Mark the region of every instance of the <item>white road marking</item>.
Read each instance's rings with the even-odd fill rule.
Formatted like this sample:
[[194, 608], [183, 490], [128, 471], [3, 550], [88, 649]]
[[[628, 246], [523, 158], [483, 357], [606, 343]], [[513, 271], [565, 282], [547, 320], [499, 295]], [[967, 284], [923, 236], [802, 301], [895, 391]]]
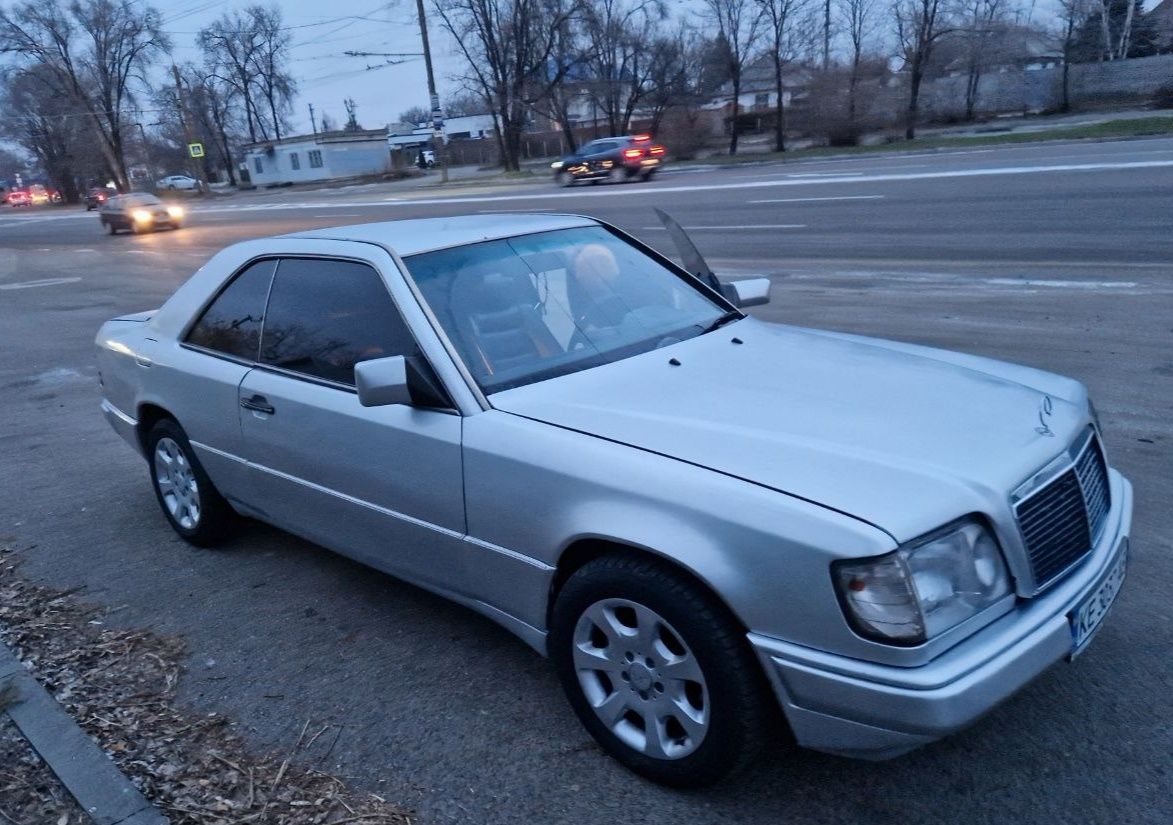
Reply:
[[1134, 289], [1139, 285], [1135, 282], [1113, 281], [1083, 281], [1061, 280], [1025, 279], [1006, 278], [982, 278], [982, 282], [995, 285], [1065, 288], [1088, 289]]
[[48, 278], [30, 281], [5, 284], [0, 284], [0, 290], [15, 290], [59, 285], [77, 282], [81, 280], [81, 277], [58, 277], [56, 278]]
[[361, 217], [361, 214], [357, 213], [344, 213], [342, 214], [316, 215], [312, 216], [315, 218], [334, 218], [357, 217]]
[[[807, 228], [806, 224], [766, 224], [762, 225], [713, 225], [705, 226], [691, 225], [683, 228], [690, 231], [710, 231], [762, 230], [785, 229], [796, 229]], [[640, 229], [646, 231], [665, 231], [663, 226], [645, 226]]]
[[835, 177], [755, 181], [720, 184], [702, 184], [655, 187], [613, 187], [577, 192], [542, 192], [527, 194], [430, 198], [387, 198], [383, 204], [393, 206], [494, 202], [589, 197], [620, 197], [642, 195], [662, 195], [689, 192], [823, 185], [886, 182], [1070, 172], [1106, 171], [1162, 168], [1173, 167], [1173, 159], [1130, 162], [1112, 162], [1034, 166], [994, 167], [981, 169], [947, 170], [920, 173], [878, 174], [855, 176], [842, 175]]
[[807, 202], [840, 201], [865, 200], [874, 200], [883, 199], [887, 196], [881, 195], [854, 195], [852, 196], [841, 196], [819, 197], [776, 199], [754, 200], [749, 201], [750, 204], [800, 203]]

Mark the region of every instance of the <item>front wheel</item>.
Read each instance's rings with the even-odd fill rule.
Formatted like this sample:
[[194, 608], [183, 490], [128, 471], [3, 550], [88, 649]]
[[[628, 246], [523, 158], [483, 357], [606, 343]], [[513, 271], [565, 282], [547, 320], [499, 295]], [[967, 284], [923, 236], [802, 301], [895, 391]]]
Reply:
[[161, 419], [150, 431], [147, 441], [147, 454], [150, 465], [152, 485], [161, 508], [175, 532], [188, 542], [201, 547], [212, 545], [224, 538], [231, 528], [235, 515], [231, 507], [216, 490], [196, 456], [186, 435], [178, 423], [170, 419]]
[[568, 580], [555, 604], [549, 648], [570, 703], [584, 726], [607, 752], [635, 772], [664, 785], [683, 787], [711, 784], [749, 763], [759, 753], [769, 728], [771, 701], [761, 668], [746, 645], [744, 632], [713, 595], [681, 572], [654, 560], [616, 555], [589, 562]]

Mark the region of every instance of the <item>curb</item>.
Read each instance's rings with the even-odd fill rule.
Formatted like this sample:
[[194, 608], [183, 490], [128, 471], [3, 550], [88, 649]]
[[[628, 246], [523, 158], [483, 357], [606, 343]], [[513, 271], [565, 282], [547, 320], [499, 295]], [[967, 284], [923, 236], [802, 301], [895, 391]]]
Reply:
[[15, 689], [16, 701], [4, 710], [32, 746], [96, 825], [168, 825], [169, 820], [145, 798], [116, 765], [37, 681], [5, 645], [0, 642], [0, 689], [10, 684]]

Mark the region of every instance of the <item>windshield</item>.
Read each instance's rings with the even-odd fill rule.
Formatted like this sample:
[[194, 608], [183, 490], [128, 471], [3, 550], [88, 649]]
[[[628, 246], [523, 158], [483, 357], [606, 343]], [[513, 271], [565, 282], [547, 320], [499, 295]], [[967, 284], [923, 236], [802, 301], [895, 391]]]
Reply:
[[548, 232], [464, 246], [409, 257], [405, 260], [412, 277], [483, 391], [489, 393], [614, 361], [701, 334], [728, 311], [705, 295], [689, 276], [681, 276], [600, 226]]
[[127, 207], [160, 205], [162, 202], [155, 196], [148, 194], [128, 194], [119, 199], [121, 205]]

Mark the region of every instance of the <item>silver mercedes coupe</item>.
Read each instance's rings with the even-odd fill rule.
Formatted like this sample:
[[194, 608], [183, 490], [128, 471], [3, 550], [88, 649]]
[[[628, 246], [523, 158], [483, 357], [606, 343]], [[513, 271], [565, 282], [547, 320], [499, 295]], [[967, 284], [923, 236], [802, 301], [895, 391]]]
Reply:
[[104, 413], [116, 431], [145, 457], [161, 510], [178, 535], [199, 546], [221, 540], [239, 516], [259, 519], [466, 605], [501, 624], [553, 661], [574, 711], [603, 749], [643, 776], [678, 787], [712, 782], [753, 759], [767, 738], [790, 733], [804, 747], [865, 758], [893, 757], [970, 724], [1058, 660], [1077, 657], [1100, 625], [1124, 579], [1132, 505], [1131, 484], [1108, 466], [1096, 414], [1081, 383], [1035, 369], [913, 345], [761, 322], [740, 311], [767, 299], [769, 281], [719, 282], [675, 223], [683, 267], [610, 225], [584, 216], [512, 214], [397, 221], [319, 230], [236, 244], [214, 256], [159, 309], [108, 321], [96, 337]]

